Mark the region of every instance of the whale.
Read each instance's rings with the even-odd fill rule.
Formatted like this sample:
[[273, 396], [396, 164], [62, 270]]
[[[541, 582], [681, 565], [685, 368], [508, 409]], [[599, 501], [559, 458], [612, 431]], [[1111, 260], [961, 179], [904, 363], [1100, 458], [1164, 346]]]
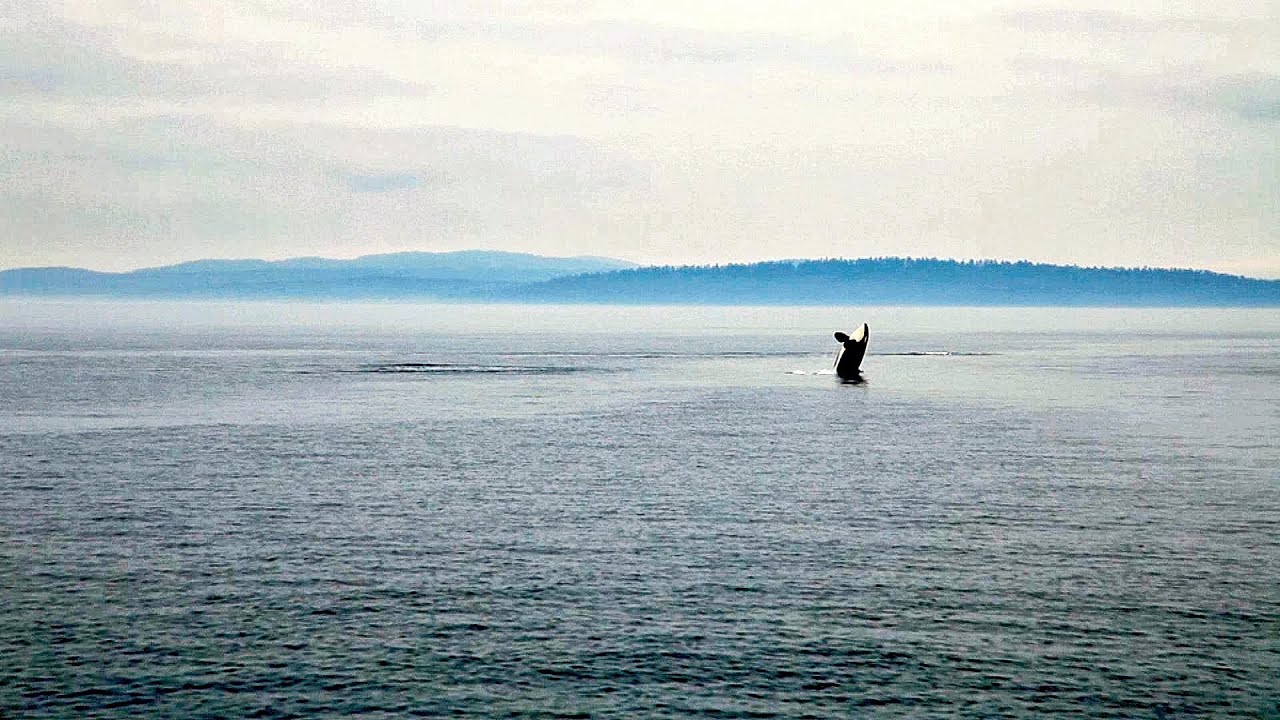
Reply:
[[841, 332], [834, 332], [834, 338], [842, 344], [835, 361], [835, 371], [837, 376], [843, 380], [850, 381], [856, 381], [861, 379], [860, 365], [865, 355], [869, 338], [869, 326], [864, 322], [851, 335]]

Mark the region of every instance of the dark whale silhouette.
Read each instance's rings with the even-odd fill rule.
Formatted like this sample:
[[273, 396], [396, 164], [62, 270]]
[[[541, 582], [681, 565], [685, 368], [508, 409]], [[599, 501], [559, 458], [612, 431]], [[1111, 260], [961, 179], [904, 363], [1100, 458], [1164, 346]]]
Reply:
[[834, 363], [837, 376], [844, 380], [853, 381], [861, 379], [860, 365], [865, 355], [869, 338], [869, 326], [863, 322], [851, 336], [839, 331], [834, 333], [835, 339], [843, 345]]

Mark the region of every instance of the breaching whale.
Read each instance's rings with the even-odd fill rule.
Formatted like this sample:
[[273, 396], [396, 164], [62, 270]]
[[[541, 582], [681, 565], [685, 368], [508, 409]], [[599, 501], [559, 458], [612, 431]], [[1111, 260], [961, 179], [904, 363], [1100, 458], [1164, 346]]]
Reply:
[[860, 380], [860, 365], [865, 355], [869, 338], [869, 326], [863, 322], [851, 336], [839, 331], [834, 333], [835, 339], [843, 345], [837, 355], [835, 363], [835, 371], [838, 377], [844, 380]]

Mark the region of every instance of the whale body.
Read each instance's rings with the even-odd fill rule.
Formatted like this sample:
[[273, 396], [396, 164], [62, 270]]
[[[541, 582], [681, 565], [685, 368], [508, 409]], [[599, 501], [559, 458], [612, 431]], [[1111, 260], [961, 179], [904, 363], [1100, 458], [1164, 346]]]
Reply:
[[865, 355], [869, 338], [869, 326], [863, 322], [851, 336], [841, 332], [835, 332], [834, 337], [842, 346], [836, 358], [835, 369], [837, 376], [844, 380], [856, 380], [860, 378], [860, 365]]

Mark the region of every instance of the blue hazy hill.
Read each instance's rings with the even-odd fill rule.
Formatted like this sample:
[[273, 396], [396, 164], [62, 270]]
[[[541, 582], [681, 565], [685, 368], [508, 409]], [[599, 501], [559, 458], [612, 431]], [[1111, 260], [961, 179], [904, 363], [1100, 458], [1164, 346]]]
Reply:
[[34, 268], [0, 271], [0, 295], [143, 297], [422, 299], [458, 301], [627, 304], [968, 305], [1133, 306], [1280, 306], [1280, 282], [1196, 270], [1091, 268], [1018, 262], [885, 258], [853, 260], [799, 260], [711, 266], [641, 267], [625, 261], [594, 257], [558, 258], [503, 252], [465, 251], [446, 253], [399, 253], [340, 260], [310, 257], [284, 260], [202, 260], [123, 273], [108, 273], [70, 268]]
[[601, 257], [547, 257], [529, 254], [486, 251], [462, 251], [438, 253], [414, 252], [374, 255], [347, 260], [306, 257], [276, 261], [256, 260], [202, 260], [119, 273], [110, 273], [71, 268], [28, 268], [0, 271], [0, 294], [127, 297], [376, 298], [414, 297], [463, 299], [497, 292], [509, 286], [540, 282], [565, 275], [597, 272], [634, 267], [633, 263]]
[[1198, 270], [1091, 268], [1020, 262], [881, 258], [856, 260], [810, 260], [690, 267], [645, 267], [564, 277], [505, 290], [506, 299], [534, 302], [596, 302], [656, 304], [945, 305], [1153, 306], [1280, 306], [1280, 281], [1261, 280]]

